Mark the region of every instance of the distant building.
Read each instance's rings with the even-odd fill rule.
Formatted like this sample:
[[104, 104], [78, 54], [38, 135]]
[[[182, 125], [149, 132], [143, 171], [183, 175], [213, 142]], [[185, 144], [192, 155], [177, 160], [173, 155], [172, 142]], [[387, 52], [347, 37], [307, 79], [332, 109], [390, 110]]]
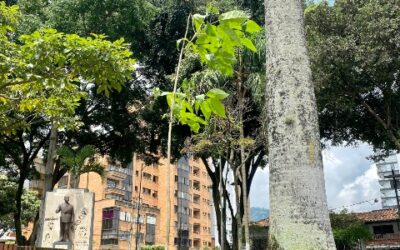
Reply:
[[[169, 249], [193, 250], [214, 248], [215, 244], [212, 215], [213, 211], [210, 187], [211, 183], [203, 163], [183, 156], [176, 164], [171, 164], [170, 181], [170, 199], [166, 194], [167, 179], [166, 159], [160, 159], [160, 164], [147, 165], [135, 155], [131, 163], [124, 167], [117, 163], [113, 163], [109, 157], [100, 158], [99, 162], [105, 167], [106, 175], [103, 179], [95, 173], [84, 174], [80, 176], [79, 188], [86, 188], [95, 193], [95, 205], [93, 239], [93, 250], [108, 249], [136, 249], [136, 240], [139, 239], [141, 245], [164, 245], [166, 238], [166, 226], [168, 220], [170, 224]], [[67, 173], [57, 184], [57, 188], [68, 188], [70, 179]], [[43, 177], [42, 179], [30, 183], [31, 188], [41, 191], [43, 184]], [[171, 215], [169, 219], [165, 207], [170, 200]]]
[[[383, 160], [376, 163], [379, 179], [380, 177], [379, 183], [381, 187], [380, 189], [381, 195], [382, 208], [397, 208], [396, 196], [394, 186], [393, 178], [389, 178], [388, 176], [392, 175], [392, 169], [396, 175], [400, 174], [400, 159], [399, 155], [393, 154]], [[398, 186], [398, 192], [400, 196], [400, 179], [399, 177]]]
[[354, 213], [359, 219], [363, 221], [372, 235], [372, 239], [364, 242], [362, 249], [400, 249], [400, 243], [399, 216], [396, 208], [387, 208], [389, 209], [374, 210], [374, 211], [359, 213]]

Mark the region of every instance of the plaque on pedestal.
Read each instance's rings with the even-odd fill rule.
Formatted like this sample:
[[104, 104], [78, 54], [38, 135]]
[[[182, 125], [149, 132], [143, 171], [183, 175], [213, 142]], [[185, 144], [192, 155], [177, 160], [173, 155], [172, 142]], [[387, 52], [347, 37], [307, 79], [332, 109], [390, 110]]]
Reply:
[[54, 192], [46, 192], [44, 205], [43, 220], [41, 221], [37, 245], [38, 247], [62, 249], [67, 249], [92, 250], [93, 221], [94, 205], [94, 193], [89, 192], [85, 189], [56, 189]]
[[54, 242], [53, 244], [53, 248], [58, 249], [72, 249], [72, 243], [70, 242]]

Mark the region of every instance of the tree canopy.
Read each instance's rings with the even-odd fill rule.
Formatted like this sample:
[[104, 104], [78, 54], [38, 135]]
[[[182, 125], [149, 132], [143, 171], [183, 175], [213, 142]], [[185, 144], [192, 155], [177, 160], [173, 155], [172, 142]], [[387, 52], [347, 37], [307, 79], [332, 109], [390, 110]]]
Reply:
[[400, 82], [399, 78], [400, 60], [400, 5], [395, 1], [359, 1], [337, 0], [332, 7], [326, 2], [309, 5], [305, 12], [308, 41], [313, 74], [317, 95], [322, 137], [330, 140], [335, 143], [363, 141], [372, 144], [376, 150], [400, 150]]

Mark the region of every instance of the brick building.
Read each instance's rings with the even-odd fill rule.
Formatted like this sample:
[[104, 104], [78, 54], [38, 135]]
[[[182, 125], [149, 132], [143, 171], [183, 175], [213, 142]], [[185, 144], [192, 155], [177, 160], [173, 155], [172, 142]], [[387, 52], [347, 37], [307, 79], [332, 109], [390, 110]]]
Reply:
[[[168, 199], [171, 206], [169, 247], [173, 249], [188, 250], [211, 248], [215, 245], [213, 234], [212, 217], [213, 208], [209, 186], [211, 184], [204, 166], [201, 162], [183, 156], [176, 164], [171, 165], [170, 186], [170, 200], [166, 192], [167, 178], [166, 159], [161, 159], [159, 164], [147, 165], [134, 155], [132, 163], [124, 167], [120, 165], [113, 163], [109, 157], [104, 157], [99, 160], [106, 170], [106, 175], [103, 179], [95, 173], [83, 174], [80, 178], [79, 188], [86, 188], [95, 193], [95, 206], [93, 240], [93, 249], [136, 249], [136, 240], [140, 241], [140, 245], [165, 244], [166, 240], [166, 226], [168, 219], [166, 211]], [[68, 174], [58, 182], [58, 188], [67, 188], [69, 180]]]

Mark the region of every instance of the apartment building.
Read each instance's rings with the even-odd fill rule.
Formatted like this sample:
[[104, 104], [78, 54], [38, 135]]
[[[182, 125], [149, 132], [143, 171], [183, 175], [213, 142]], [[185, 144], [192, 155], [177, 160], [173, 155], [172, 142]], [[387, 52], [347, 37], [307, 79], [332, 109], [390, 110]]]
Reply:
[[[95, 173], [81, 174], [79, 188], [86, 188], [95, 193], [95, 205], [93, 239], [93, 249], [137, 249], [137, 242], [142, 245], [165, 244], [167, 236], [167, 222], [169, 222], [169, 245], [170, 249], [188, 250], [214, 248], [213, 224], [212, 219], [213, 208], [209, 186], [211, 184], [204, 165], [200, 161], [196, 161], [187, 157], [183, 157], [175, 164], [171, 164], [170, 175], [170, 196], [168, 200], [167, 189], [167, 168], [166, 159], [161, 159], [159, 164], [147, 165], [135, 155], [131, 163], [127, 167], [114, 162], [108, 157], [104, 157], [99, 160], [106, 170], [106, 175], [103, 179]], [[67, 188], [70, 178], [66, 175], [58, 182], [58, 188]], [[169, 200], [171, 215], [167, 216], [167, 206]]]
[[390, 208], [397, 208], [397, 202], [395, 186], [397, 186], [397, 192], [400, 196], [400, 184], [399, 180], [400, 178], [396, 177], [397, 180], [395, 184], [392, 176], [394, 172], [395, 176], [400, 174], [400, 155], [392, 154], [386, 158], [376, 163], [379, 178], [382, 206], [383, 209]]

